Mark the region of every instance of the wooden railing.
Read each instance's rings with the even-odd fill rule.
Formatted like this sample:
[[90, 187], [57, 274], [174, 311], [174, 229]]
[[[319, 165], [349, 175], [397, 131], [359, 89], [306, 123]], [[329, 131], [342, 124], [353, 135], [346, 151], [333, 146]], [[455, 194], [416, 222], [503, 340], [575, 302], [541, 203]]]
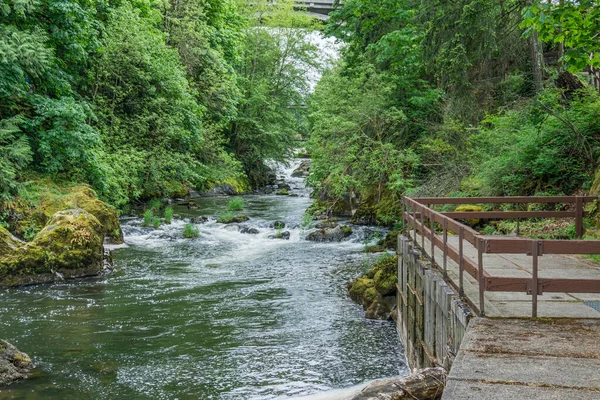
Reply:
[[[473, 307], [478, 309], [480, 316], [485, 315], [485, 291], [510, 292], [523, 292], [532, 295], [532, 317], [537, 317], [537, 296], [545, 292], [600, 293], [600, 279], [540, 278], [538, 274], [539, 257], [545, 254], [600, 254], [600, 241], [582, 240], [542, 240], [517, 237], [493, 237], [485, 236], [454, 219], [480, 218], [499, 219], [552, 217], [557, 218], [575, 218], [577, 237], [583, 236], [583, 218], [586, 214], [583, 209], [584, 204], [599, 199], [592, 196], [558, 196], [554, 197], [498, 197], [476, 198], [402, 198], [404, 230], [408, 235], [413, 231], [412, 237], [416, 246], [418, 231], [421, 237], [421, 248], [425, 251], [425, 238], [429, 239], [431, 248], [430, 253], [432, 264], [441, 270], [447, 279], [447, 258], [458, 264], [458, 289], [460, 296], [464, 298], [464, 271], [477, 280], [479, 287], [479, 307], [470, 299], [465, 298]], [[569, 203], [575, 205], [575, 211], [513, 211], [437, 212], [428, 206], [435, 204], [504, 204], [507, 203]], [[525, 254], [532, 257], [532, 278], [491, 276], [484, 268], [482, 256], [486, 254]], [[464, 254], [464, 240], [475, 246], [478, 256], [476, 262]], [[458, 249], [448, 243], [448, 232], [453, 232], [458, 235]], [[436, 246], [443, 252], [441, 268], [436, 262], [435, 251]], [[436, 234], [436, 227], [441, 228], [442, 236]]]

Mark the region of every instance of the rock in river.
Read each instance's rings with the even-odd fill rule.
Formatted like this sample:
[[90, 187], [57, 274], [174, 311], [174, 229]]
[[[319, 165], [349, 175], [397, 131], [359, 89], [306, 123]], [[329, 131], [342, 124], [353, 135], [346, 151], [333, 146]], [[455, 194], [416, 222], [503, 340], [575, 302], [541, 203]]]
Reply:
[[320, 229], [312, 232], [307, 236], [307, 240], [319, 242], [339, 242], [352, 234], [352, 229], [347, 226], [340, 226], [338, 225], [333, 228]]
[[0, 387], [8, 385], [16, 381], [26, 378], [28, 373], [34, 366], [31, 360], [27, 354], [21, 352], [14, 346], [4, 340], [0, 340]]
[[[55, 213], [42, 231], [38, 233], [32, 241], [27, 243], [17, 243], [20, 245], [6, 254], [0, 254], [0, 287], [4, 287], [49, 282], [71, 278], [97, 275], [104, 270], [104, 250], [103, 246], [104, 228], [95, 216], [82, 209], [72, 209]], [[8, 247], [15, 246], [14, 242], [6, 241], [6, 233], [3, 229], [0, 239], [2, 243], [0, 247]]]

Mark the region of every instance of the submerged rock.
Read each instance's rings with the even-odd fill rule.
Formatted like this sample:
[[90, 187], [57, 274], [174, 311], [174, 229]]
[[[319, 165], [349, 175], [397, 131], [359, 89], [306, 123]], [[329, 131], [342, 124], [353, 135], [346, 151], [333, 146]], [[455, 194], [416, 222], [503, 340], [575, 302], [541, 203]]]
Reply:
[[389, 319], [396, 303], [395, 297], [397, 290], [396, 286], [397, 282], [397, 270], [398, 256], [388, 257], [377, 263], [364, 275], [357, 278], [348, 285], [348, 294], [354, 301], [362, 305], [366, 312], [365, 316], [369, 319]]
[[291, 233], [288, 231], [284, 231], [286, 232], [279, 232], [274, 235], [269, 235], [268, 238], [271, 239], [278, 239], [289, 240], [291, 236]]
[[243, 226], [240, 231], [241, 233], [248, 234], [258, 234], [261, 232], [256, 228], [249, 227], [247, 226]]
[[312, 232], [307, 235], [307, 240], [319, 242], [339, 242], [346, 238], [352, 234], [352, 229], [347, 226], [341, 226], [337, 225], [333, 228], [320, 229]]
[[198, 217], [191, 217], [190, 220], [191, 223], [196, 224], [205, 223], [209, 221], [209, 218], [206, 216], [200, 216]]
[[8, 385], [16, 381], [26, 378], [29, 372], [34, 366], [29, 356], [25, 353], [21, 352], [13, 345], [3, 340], [0, 340], [0, 387]]
[[272, 225], [271, 223], [270, 227], [276, 229], [281, 229], [285, 228], [286, 225], [285, 222], [281, 221], [277, 220], [279, 221], [275, 221]]
[[95, 216], [82, 209], [75, 209], [57, 212], [31, 242], [21, 244], [17, 248], [0, 258], [0, 286], [12, 286], [50, 282], [67, 278], [73, 278], [96, 275], [104, 271], [104, 250], [103, 246], [104, 230], [102, 225]]

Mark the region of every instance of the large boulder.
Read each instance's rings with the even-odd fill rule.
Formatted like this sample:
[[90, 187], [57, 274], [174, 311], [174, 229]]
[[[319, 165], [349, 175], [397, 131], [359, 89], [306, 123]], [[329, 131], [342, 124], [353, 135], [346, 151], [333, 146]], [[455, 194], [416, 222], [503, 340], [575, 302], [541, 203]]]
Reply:
[[336, 225], [334, 228], [326, 228], [317, 230], [312, 232], [307, 235], [307, 240], [319, 242], [339, 242], [352, 234], [352, 229], [347, 226]]
[[8, 385], [16, 381], [26, 378], [29, 372], [34, 366], [28, 355], [20, 351], [13, 345], [3, 340], [0, 340], [0, 387]]
[[309, 173], [311, 165], [311, 160], [303, 160], [297, 168], [293, 171], [291, 176], [294, 177], [305, 177], [309, 175]]
[[25, 232], [32, 229], [38, 230], [42, 229], [55, 214], [60, 211], [72, 209], [82, 209], [93, 215], [101, 224], [103, 233], [110, 242], [117, 244], [123, 243], [123, 237], [117, 213], [115, 209], [97, 198], [96, 193], [89, 186], [82, 185], [71, 188], [68, 192], [53, 196], [47, 195], [41, 198], [39, 204], [33, 207], [22, 200], [12, 202], [7, 211], [9, 215], [10, 230], [17, 235], [22, 237], [26, 237]]
[[63, 279], [97, 275], [104, 270], [104, 251], [103, 246], [104, 228], [95, 216], [81, 208], [56, 212], [43, 230], [39, 232], [31, 242], [21, 244], [18, 248], [0, 258], [0, 286], [12, 286], [50, 282]]

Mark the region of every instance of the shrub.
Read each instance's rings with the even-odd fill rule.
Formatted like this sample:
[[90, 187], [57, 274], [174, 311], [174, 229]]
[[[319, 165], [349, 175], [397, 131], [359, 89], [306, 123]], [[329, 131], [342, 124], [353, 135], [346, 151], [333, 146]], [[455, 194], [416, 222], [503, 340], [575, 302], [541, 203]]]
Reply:
[[161, 200], [156, 198], [155, 198], [151, 200], [150, 201], [148, 204], [148, 208], [154, 211], [158, 211], [161, 208], [162, 204]]
[[143, 215], [143, 226], [147, 227], [151, 225], [152, 221], [153, 221], [154, 213], [151, 209], [149, 209], [145, 211]]
[[228, 203], [228, 209], [232, 211], [241, 210], [244, 208], [244, 202], [243, 198], [237, 197], [236, 198], [232, 198]]
[[199, 231], [197, 227], [190, 223], [186, 223], [184, 227], [183, 236], [186, 238], [194, 238], [199, 236]]
[[164, 212], [164, 217], [165, 221], [167, 224], [171, 224], [173, 216], [174, 211], [172, 207], [167, 207]]
[[152, 224], [154, 229], [158, 229], [160, 226], [160, 218], [157, 216], [156, 215], [153, 219]]

